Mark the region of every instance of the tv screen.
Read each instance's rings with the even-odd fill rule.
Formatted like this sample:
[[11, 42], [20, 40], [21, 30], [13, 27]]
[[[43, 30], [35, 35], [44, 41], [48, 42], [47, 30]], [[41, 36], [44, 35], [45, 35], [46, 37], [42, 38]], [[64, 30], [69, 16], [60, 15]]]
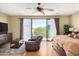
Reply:
[[0, 34], [7, 34], [8, 30], [8, 24], [6, 23], [1, 23], [0, 21]]

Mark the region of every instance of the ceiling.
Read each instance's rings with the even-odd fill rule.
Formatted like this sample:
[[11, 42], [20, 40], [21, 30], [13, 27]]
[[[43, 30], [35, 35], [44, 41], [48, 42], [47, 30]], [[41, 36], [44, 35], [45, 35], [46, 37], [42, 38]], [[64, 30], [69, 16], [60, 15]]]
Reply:
[[[37, 3], [0, 3], [0, 12], [2, 12], [12, 16], [21, 16], [34, 15], [43, 15], [39, 12], [38, 12], [34, 14], [31, 14], [36, 10], [34, 9], [25, 9], [27, 8], [31, 7], [30, 8], [32, 7], [33, 8], [37, 7]], [[50, 8], [55, 10], [53, 11], [44, 11], [45, 13], [45, 15], [71, 15], [71, 14], [76, 12], [79, 11], [79, 3], [44, 3], [44, 8]]]

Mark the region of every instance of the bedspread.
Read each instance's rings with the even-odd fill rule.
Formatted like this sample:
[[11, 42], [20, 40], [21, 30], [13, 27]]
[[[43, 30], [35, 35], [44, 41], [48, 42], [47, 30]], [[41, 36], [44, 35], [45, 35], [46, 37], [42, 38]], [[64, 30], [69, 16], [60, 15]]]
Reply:
[[54, 42], [64, 49], [66, 53], [66, 55], [71, 56], [78, 56], [79, 54], [79, 39], [72, 38], [67, 36], [68, 35], [58, 35], [54, 38]]

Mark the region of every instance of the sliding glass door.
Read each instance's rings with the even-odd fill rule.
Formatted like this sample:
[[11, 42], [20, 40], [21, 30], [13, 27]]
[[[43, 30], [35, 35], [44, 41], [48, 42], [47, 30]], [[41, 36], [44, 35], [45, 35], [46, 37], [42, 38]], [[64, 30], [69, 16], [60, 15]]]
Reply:
[[46, 19], [32, 19], [32, 36], [43, 36], [43, 40], [46, 40]]
[[43, 36], [43, 39], [41, 40], [52, 40], [54, 36], [55, 38], [56, 34], [56, 27], [55, 20], [53, 19], [24, 19], [23, 22], [23, 38], [26, 42], [29, 38], [30, 40], [32, 36]]

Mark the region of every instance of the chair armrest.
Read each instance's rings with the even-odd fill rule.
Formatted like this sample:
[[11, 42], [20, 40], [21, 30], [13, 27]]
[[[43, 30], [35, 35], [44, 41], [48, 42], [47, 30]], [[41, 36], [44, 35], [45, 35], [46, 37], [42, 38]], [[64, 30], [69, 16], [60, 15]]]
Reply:
[[36, 45], [36, 42], [34, 41], [27, 41], [26, 40], [25, 45]]
[[30, 39], [27, 41], [36, 41], [36, 39]]

